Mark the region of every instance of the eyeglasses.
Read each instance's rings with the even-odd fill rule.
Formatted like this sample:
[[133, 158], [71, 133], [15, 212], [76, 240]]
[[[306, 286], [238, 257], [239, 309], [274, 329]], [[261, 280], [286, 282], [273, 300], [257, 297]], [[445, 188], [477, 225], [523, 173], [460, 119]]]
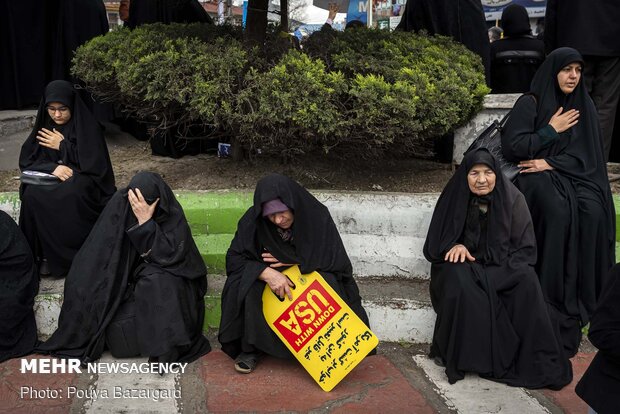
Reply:
[[52, 113], [52, 114], [57, 112], [57, 111], [63, 114], [70, 110], [69, 109], [67, 106], [55, 107], [51, 106], [47, 106], [46, 108], [48, 112]]

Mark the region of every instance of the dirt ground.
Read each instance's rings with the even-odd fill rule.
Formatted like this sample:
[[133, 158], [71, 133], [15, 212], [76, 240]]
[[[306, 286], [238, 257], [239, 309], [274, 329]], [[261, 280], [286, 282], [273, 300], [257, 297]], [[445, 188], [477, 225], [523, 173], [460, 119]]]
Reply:
[[[316, 189], [404, 192], [440, 192], [452, 173], [450, 165], [418, 159], [383, 160], [379, 162], [344, 162], [331, 159], [320, 159], [302, 158], [287, 164], [272, 158], [258, 158], [252, 162], [246, 161], [236, 162], [229, 158], [218, 158], [216, 154], [202, 154], [175, 159], [151, 155], [151, 150], [148, 142], [138, 141], [130, 135], [121, 131], [114, 125], [107, 124], [106, 137], [118, 188], [125, 186], [134, 174], [140, 171], [151, 171], [159, 173], [173, 189], [182, 190], [242, 189], [251, 191], [259, 179], [271, 172], [282, 173], [294, 179], [307, 188]], [[19, 187], [19, 170], [0, 171], [0, 191], [17, 191]]]
[[[125, 186], [134, 174], [140, 171], [152, 171], [161, 174], [171, 187], [176, 190], [200, 190], [229, 189], [252, 190], [259, 179], [271, 172], [277, 172], [291, 177], [308, 189], [419, 193], [428, 192], [440, 192], [452, 175], [452, 165], [419, 159], [384, 159], [380, 161], [340, 161], [323, 157], [318, 159], [306, 157], [298, 159], [290, 163], [284, 163], [277, 159], [265, 157], [249, 161], [236, 162], [229, 158], [218, 158], [216, 154], [202, 154], [175, 159], [157, 156], [153, 156], [148, 142], [139, 141], [119, 129], [116, 125], [107, 124], [106, 137], [118, 188]], [[0, 191], [17, 191], [19, 187], [19, 170], [0, 171]], [[620, 176], [620, 164], [609, 164], [609, 172]], [[612, 192], [620, 194], [620, 180], [611, 182]]]

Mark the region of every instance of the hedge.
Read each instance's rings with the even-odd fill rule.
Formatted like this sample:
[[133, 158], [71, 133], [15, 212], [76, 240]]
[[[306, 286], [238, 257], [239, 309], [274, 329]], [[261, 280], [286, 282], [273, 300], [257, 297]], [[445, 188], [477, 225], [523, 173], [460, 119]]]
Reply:
[[241, 30], [230, 26], [163, 24], [140, 26], [132, 31], [120, 29], [92, 40], [78, 49], [74, 61], [73, 74], [82, 80], [88, 89], [105, 101], [119, 102], [125, 111], [145, 121], [156, 121], [161, 129], [179, 125], [200, 124], [218, 131], [219, 136], [254, 152], [290, 156], [311, 152], [332, 152], [357, 156], [378, 156], [394, 150], [407, 154], [428, 155], [433, 139], [465, 123], [481, 108], [484, 96], [488, 93], [479, 57], [449, 38], [361, 28], [339, 32], [325, 29], [310, 37], [301, 51], [294, 49], [291, 42], [271, 29], [265, 48], [248, 50], [243, 46]]

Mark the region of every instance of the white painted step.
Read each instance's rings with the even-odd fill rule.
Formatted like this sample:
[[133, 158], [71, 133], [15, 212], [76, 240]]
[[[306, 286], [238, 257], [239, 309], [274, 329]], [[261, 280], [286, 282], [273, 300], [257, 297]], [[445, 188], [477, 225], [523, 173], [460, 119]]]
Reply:
[[[176, 398], [114, 398], [115, 387], [120, 387], [123, 391], [135, 389], [140, 390], [179, 390], [179, 374], [166, 374], [162, 376], [150, 373], [146, 374], [99, 373], [97, 379], [91, 387], [92, 397], [94, 397], [94, 390], [101, 396], [106, 389], [108, 398], [90, 398], [85, 402], [84, 412], [88, 414], [93, 413], [153, 413], [170, 414], [180, 412]], [[129, 363], [146, 363], [148, 358], [127, 358], [120, 360], [113, 358], [109, 353], [105, 353], [97, 362], [102, 363], [118, 362]]]
[[549, 410], [542, 405], [523, 388], [512, 387], [499, 383], [483, 379], [474, 374], [469, 374], [463, 379], [454, 384], [449, 384], [443, 368], [438, 366], [425, 355], [418, 355], [413, 357], [414, 362], [422, 369], [427, 377], [436, 387], [436, 391], [441, 397], [449, 408], [463, 414], [483, 414], [490, 413], [513, 414], [550, 414]]

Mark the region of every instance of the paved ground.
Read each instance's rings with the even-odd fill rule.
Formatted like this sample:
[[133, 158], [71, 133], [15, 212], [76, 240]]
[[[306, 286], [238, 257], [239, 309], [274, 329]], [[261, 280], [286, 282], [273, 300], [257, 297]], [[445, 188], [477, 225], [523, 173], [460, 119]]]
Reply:
[[[442, 371], [424, 356], [427, 346], [410, 346], [393, 343], [382, 343], [377, 355], [368, 357], [330, 393], [323, 392], [295, 361], [283, 361], [268, 357], [263, 359], [254, 373], [250, 375], [237, 374], [230, 359], [219, 348], [189, 366], [184, 374], [159, 376], [155, 374], [21, 374], [19, 359], [0, 364], [0, 413], [203, 413], [251, 412], [374, 413], [517, 413], [586, 413], [587, 407], [574, 393], [574, 386], [593, 357], [594, 353], [579, 353], [573, 360], [576, 381], [561, 391], [531, 391], [510, 387], [484, 380], [472, 375], [452, 386], [448, 384]], [[150, 394], [132, 398], [127, 395], [117, 398], [115, 388], [144, 390], [169, 390], [169, 396], [157, 399]], [[106, 354], [101, 361], [108, 362], [114, 360]]]

